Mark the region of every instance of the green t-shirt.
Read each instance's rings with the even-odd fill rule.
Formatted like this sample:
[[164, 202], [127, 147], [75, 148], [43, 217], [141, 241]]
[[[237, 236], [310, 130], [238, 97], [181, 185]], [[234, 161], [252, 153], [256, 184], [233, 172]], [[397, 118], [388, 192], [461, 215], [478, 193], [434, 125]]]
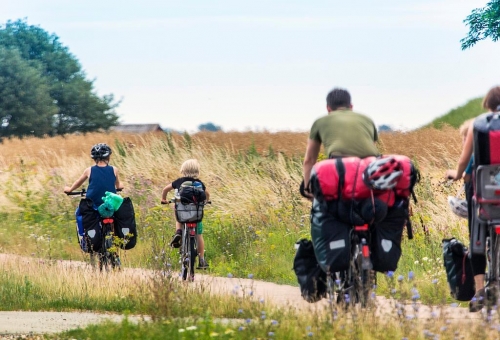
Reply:
[[377, 131], [374, 122], [366, 116], [349, 110], [336, 110], [330, 112], [327, 116], [321, 117], [314, 122], [310, 132], [309, 138], [323, 144], [327, 156], [333, 155], [336, 156], [354, 156], [362, 158], [370, 156], [376, 156], [380, 154], [374, 142], [378, 139]]

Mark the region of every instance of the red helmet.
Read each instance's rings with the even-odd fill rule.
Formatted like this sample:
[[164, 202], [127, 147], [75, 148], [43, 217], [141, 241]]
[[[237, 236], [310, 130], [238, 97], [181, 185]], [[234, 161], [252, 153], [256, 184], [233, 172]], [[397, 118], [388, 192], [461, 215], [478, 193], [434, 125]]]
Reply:
[[387, 157], [378, 158], [371, 162], [366, 168], [363, 173], [363, 180], [366, 185], [372, 189], [377, 190], [386, 190], [391, 189], [395, 187], [399, 178], [402, 176], [403, 172], [402, 168], [399, 162], [393, 157]]

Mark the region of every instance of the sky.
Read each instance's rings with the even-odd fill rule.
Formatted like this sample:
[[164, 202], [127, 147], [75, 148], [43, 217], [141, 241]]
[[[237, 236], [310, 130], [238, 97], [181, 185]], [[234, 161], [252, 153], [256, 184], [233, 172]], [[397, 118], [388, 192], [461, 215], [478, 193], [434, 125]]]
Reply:
[[158, 123], [164, 128], [193, 132], [201, 125], [209, 122], [219, 126], [225, 131], [308, 131], [314, 120], [326, 114], [326, 94], [335, 87], [346, 88], [351, 93], [354, 110], [372, 117], [376, 125], [384, 124], [403, 130], [417, 128], [476, 97], [484, 96], [490, 88], [500, 84], [500, 42], [482, 41], [471, 49], [461, 51], [460, 40], [469, 32], [463, 21], [472, 9], [485, 6], [488, 0], [342, 0], [195, 0], [143, 0], [139, 1], [91, 0], [0, 0], [0, 26], [9, 20], [26, 19], [28, 24], [38, 26], [58, 36], [61, 42], [79, 61], [88, 78], [93, 81], [97, 95], [113, 94], [121, 102], [116, 110], [122, 123]]

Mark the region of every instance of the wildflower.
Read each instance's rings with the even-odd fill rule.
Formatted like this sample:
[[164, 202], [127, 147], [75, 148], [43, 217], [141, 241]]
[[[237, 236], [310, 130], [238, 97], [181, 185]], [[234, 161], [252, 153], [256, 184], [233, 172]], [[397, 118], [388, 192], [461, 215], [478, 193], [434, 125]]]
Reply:
[[240, 314], [243, 313], [243, 309], [238, 309], [238, 313]]
[[451, 305], [450, 306], [454, 308], [459, 306], [458, 305], [457, 303], [451, 303]]
[[262, 320], [266, 319], [266, 315], [264, 314], [262, 314], [261, 317]]
[[243, 331], [245, 328], [242, 326], [241, 325], [238, 329], [239, 331]]
[[249, 296], [253, 296], [253, 291], [250, 291], [249, 294]]
[[437, 279], [433, 279], [432, 282], [433, 284], [437, 284], [438, 282], [438, 280]]
[[393, 278], [394, 274], [394, 272], [393, 271], [389, 271], [385, 274], [390, 278]]
[[399, 275], [397, 279], [399, 282], [400, 282], [404, 280], [404, 276], [403, 275]]
[[392, 290], [391, 288], [391, 294], [396, 294], [397, 290], [398, 289], [393, 288]]
[[246, 319], [245, 321], [247, 324], [251, 322], [251, 319]]
[[421, 260], [426, 261], [430, 260], [429, 259], [428, 257], [425, 257]]
[[210, 337], [217, 337], [219, 334], [215, 332], [211, 332], [210, 335]]
[[307, 335], [308, 337], [312, 337], [313, 336], [313, 332], [309, 332]]
[[258, 301], [261, 303], [264, 303], [264, 298], [262, 298]]
[[273, 325], [278, 325], [278, 321], [276, 320], [272, 320], [271, 323]]
[[228, 328], [224, 333], [224, 334], [228, 335], [226, 334], [231, 334], [235, 332], [233, 330]]
[[254, 275], [252, 274], [248, 274], [248, 278], [251, 279], [253, 279]]
[[197, 328], [198, 327], [194, 325], [192, 326], [186, 327], [186, 330], [191, 331], [192, 330], [196, 330]]
[[410, 279], [411, 281], [414, 277], [414, 272], [412, 271], [411, 270], [408, 274], [409, 281]]
[[177, 331], [180, 333], [186, 332], [185, 331], [185, 329], [182, 329], [182, 328]]
[[419, 264], [419, 261], [417, 260], [413, 262], [415, 263], [413, 264]]
[[233, 278], [233, 274], [229, 273], [227, 275], [228, 278]]
[[274, 332], [270, 332], [269, 331], [268, 336], [273, 337], [274, 336]]

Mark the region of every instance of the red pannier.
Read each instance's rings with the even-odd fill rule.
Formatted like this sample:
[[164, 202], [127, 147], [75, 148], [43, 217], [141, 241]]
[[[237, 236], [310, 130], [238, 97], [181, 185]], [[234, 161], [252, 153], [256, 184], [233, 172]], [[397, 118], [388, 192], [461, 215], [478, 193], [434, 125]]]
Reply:
[[[363, 180], [363, 173], [370, 163], [378, 157], [372, 156], [367, 158], [350, 157], [331, 159], [321, 161], [315, 164], [311, 173], [311, 191], [316, 199], [329, 201], [338, 199], [340, 194], [341, 198], [345, 200], [361, 200], [371, 197], [371, 188], [366, 185]], [[373, 190], [373, 195], [379, 199], [387, 203], [389, 207], [394, 204], [396, 196], [405, 198], [410, 196], [414, 185], [416, 181], [417, 172], [414, 165], [407, 156], [399, 155], [384, 155], [383, 157], [392, 157], [399, 163], [403, 173], [392, 190]]]
[[482, 165], [500, 164], [500, 112], [491, 113], [486, 113], [479, 116], [475, 119], [473, 124], [474, 150], [474, 163], [475, 167]]

